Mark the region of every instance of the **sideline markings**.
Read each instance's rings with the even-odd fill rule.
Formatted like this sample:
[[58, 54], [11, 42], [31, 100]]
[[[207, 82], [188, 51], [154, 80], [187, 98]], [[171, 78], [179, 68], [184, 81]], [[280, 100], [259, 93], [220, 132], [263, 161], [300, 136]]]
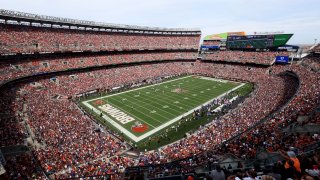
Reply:
[[[175, 118], [170, 120], [163, 124], [155, 128], [140, 136], [137, 136], [132, 133], [109, 117], [103, 113], [102, 118], [109, 122], [109, 123], [118, 129], [128, 137], [133, 140], [133, 141], [138, 142], [146, 138], [163, 129], [180, 120], [181, 118], [190, 114], [195, 110], [200, 108], [203, 106], [205, 106], [213, 101], [213, 100], [218, 99], [235, 90], [245, 85], [245, 83], [241, 83], [241, 84], [235, 87], [216, 97], [202, 104]], [[89, 102], [99, 99], [101, 99], [101, 97], [94, 99], [81, 102], [90, 109], [94, 109], [93, 110], [95, 113], [100, 114], [100, 110], [96, 109], [95, 107], [88, 103]], [[131, 90], [120, 93], [114, 94], [109, 96], [112, 96], [128, 92]], [[145, 87], [141, 87], [144, 88], [149, 87], [151, 86], [147, 86]], [[108, 96], [104, 96], [107, 97], [109, 97]], [[186, 76], [189, 77], [191, 76]], [[185, 78], [187, 77], [182, 77]], [[136, 90], [138, 89], [133, 89]]]

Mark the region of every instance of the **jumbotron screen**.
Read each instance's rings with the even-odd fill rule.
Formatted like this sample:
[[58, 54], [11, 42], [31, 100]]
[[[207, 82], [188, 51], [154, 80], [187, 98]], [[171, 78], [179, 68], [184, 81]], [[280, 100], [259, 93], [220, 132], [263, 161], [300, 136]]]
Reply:
[[235, 49], [252, 48], [256, 48], [254, 49], [261, 48], [259, 49], [271, 47], [273, 46], [274, 39], [274, 35], [249, 35], [245, 36], [228, 36], [227, 39], [227, 48], [230, 49]]

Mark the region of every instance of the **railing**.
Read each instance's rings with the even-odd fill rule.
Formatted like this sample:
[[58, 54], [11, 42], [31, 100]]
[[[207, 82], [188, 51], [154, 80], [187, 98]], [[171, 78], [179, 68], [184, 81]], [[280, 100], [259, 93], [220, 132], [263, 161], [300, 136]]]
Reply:
[[305, 153], [308, 153], [316, 150], [320, 148], [320, 141], [319, 141], [317, 142], [316, 142], [312, 144], [307, 145], [301, 148], [300, 150], [302, 150], [304, 154]]
[[117, 29], [140, 30], [145, 31], [143, 30], [150, 31], [156, 31], [177, 32], [196, 32], [201, 33], [199, 28], [165, 28], [155, 27], [141, 26], [131, 25], [117, 24], [98, 22], [84, 20], [80, 20], [65, 18], [57, 17], [42, 15], [34, 14], [8, 10], [0, 9], [0, 17], [19, 18], [28, 20], [41, 21], [53, 23], [69, 24], [73, 25], [88, 26], [106, 28]]

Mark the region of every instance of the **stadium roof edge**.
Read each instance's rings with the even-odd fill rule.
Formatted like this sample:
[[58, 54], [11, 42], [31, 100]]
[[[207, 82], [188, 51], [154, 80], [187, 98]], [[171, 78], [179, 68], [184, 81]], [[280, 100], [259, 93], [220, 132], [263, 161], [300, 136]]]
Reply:
[[51, 23], [65, 25], [74, 26], [95, 27], [111, 29], [135, 30], [146, 31], [151, 31], [172, 32], [193, 32], [199, 34], [201, 34], [201, 30], [198, 28], [167, 28], [155, 27], [139, 26], [133, 25], [117, 24], [98, 22], [84, 20], [80, 20], [65, 18], [50, 16], [34, 14], [8, 10], [0, 9], [0, 18], [12, 20], [29, 21], [40, 23]]

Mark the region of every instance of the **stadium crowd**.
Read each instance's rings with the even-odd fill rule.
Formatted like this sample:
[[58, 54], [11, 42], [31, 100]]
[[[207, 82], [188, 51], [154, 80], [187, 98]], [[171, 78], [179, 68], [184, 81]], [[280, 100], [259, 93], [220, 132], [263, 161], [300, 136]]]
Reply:
[[[22, 104], [18, 102], [14, 102], [15, 95], [7, 91], [3, 90], [4, 91], [0, 91], [0, 107], [1, 111], [0, 116], [0, 147], [2, 147], [14, 145], [20, 145], [24, 144], [24, 140], [27, 135], [27, 132], [22, 123]], [[20, 99], [18, 98], [18, 100], [22, 100]]]
[[[80, 111], [72, 101], [62, 99], [55, 99], [56, 95], [70, 96], [91, 90], [101, 88], [101, 84], [112, 87], [121, 85], [158, 76], [183, 73], [188, 65], [179, 68], [179, 63], [159, 64], [155, 64], [102, 70], [86, 73], [80, 73], [73, 76], [67, 75], [63, 76], [59, 76], [54, 80], [50, 80], [46, 79], [37, 81], [38, 87], [31, 84], [26, 84], [19, 88], [20, 92], [11, 91], [13, 98], [17, 95], [21, 97], [28, 106], [27, 111], [28, 119], [26, 120], [30, 126], [32, 131], [35, 135], [37, 141], [45, 147], [36, 150], [35, 154], [41, 165], [48, 174], [53, 173], [78, 166], [86, 162], [90, 162], [100, 158], [109, 158], [127, 149], [126, 145], [109, 134], [95, 132], [95, 127], [91, 124], [91, 120]], [[20, 103], [18, 110], [23, 111], [20, 99], [18, 97], [13, 104]], [[76, 173], [84, 175], [86, 171], [79, 173], [77, 168]], [[10, 97], [9, 93], [5, 96]], [[41, 103], [38, 102], [41, 98]]]
[[64, 56], [58, 55], [53, 57], [47, 58], [20, 60], [12, 60], [0, 62], [0, 85], [1, 81], [5, 81], [19, 77], [28, 76], [41, 73], [50, 72], [61, 71], [71, 69], [98, 66], [116, 64], [138, 62], [150, 61], [171, 60], [195, 60], [197, 57], [197, 53], [193, 52], [145, 52], [141, 53], [119, 54], [104, 55], [100, 55], [74, 56]]
[[[32, 131], [35, 135], [36, 139], [43, 147], [35, 150], [35, 156], [46, 173], [55, 173], [56, 178], [112, 174], [123, 171], [124, 167], [139, 165], [160, 164], [200, 154], [198, 159], [203, 160], [200, 164], [205, 163], [208, 159], [201, 156], [205, 151], [215, 155], [231, 153], [242, 159], [254, 158], [260, 146], [271, 152], [286, 149], [289, 145], [299, 148], [304, 145], [318, 141], [319, 137], [311, 135], [300, 135], [284, 136], [281, 129], [297, 119], [298, 115], [308, 115], [319, 103], [320, 92], [319, 87], [320, 81], [318, 73], [299, 65], [287, 66], [273, 66], [269, 68], [252, 67], [247, 66], [196, 62], [165, 62], [167, 63], [147, 64], [99, 70], [56, 76], [49, 79], [39, 79], [31, 83], [22, 84], [2, 91], [1, 106], [11, 112], [10, 116], [1, 117], [1, 122], [7, 122], [7, 117], [20, 122], [25, 115]], [[224, 116], [201, 128], [194, 134], [173, 144], [161, 148], [157, 151], [142, 153], [138, 160], [120, 156], [121, 152], [126, 151], [128, 147], [125, 142], [106, 131], [97, 132], [95, 124], [84, 114], [79, 110], [73, 102], [67, 99], [56, 99], [57, 95], [68, 97], [95, 89], [100, 89], [102, 84], [106, 89], [161, 76], [197, 73], [221, 78], [254, 82], [257, 89], [238, 107], [232, 110]], [[26, 134], [22, 126], [16, 127], [17, 131], [7, 130], [11, 123], [5, 123], [2, 138], [6, 140], [10, 135], [10, 140], [2, 142], [13, 143], [21, 143]], [[274, 76], [285, 71], [291, 71], [297, 74], [300, 80], [300, 89], [296, 90], [298, 85], [295, 79], [285, 76]], [[281, 111], [269, 120], [263, 123], [259, 121], [284, 105], [291, 97], [295, 97]], [[245, 131], [249, 131], [226, 143], [225, 141]], [[191, 167], [185, 164], [185, 172], [192, 171]], [[250, 130], [253, 125], [259, 125], [258, 127]], [[23, 109], [25, 103], [28, 110]]]
[[265, 51], [261, 52], [241, 51], [214, 51], [214, 52], [203, 54], [203, 59], [206, 60], [218, 61], [231, 62], [247, 63], [262, 64], [269, 65], [273, 63], [277, 55], [285, 56], [289, 56], [288, 52], [279, 52]]
[[[300, 79], [300, 89], [289, 104], [273, 117], [248, 133], [237, 139], [234, 144], [227, 144], [229, 145], [224, 147], [224, 153], [230, 152], [242, 158], [247, 158], [248, 153], [250, 153], [250, 149], [257, 149], [253, 146], [262, 146], [270, 152], [276, 151], [282, 148], [288, 148], [289, 146], [293, 146], [297, 148], [301, 148], [306, 145], [319, 141], [319, 137], [312, 135], [314, 134], [304, 135], [299, 135], [286, 136], [281, 130], [285, 127], [292, 123], [297, 121], [298, 116], [308, 115], [313, 112], [319, 103], [320, 90], [318, 86], [314, 85], [320, 83], [319, 77], [317, 73], [299, 66], [292, 66], [287, 69], [281, 66], [275, 66], [271, 68], [276, 74], [285, 70], [290, 70], [296, 73]], [[295, 84], [289, 81], [288, 80], [289, 85]], [[252, 141], [257, 143], [245, 143]], [[249, 158], [253, 158], [255, 154], [254, 154]], [[287, 91], [289, 94], [291, 93]]]
[[310, 66], [308, 67], [315, 69], [313, 70], [319, 71], [320, 69], [320, 56], [312, 56], [314, 57], [310, 57], [304, 58], [304, 59], [302, 63], [303, 65]]
[[197, 49], [200, 39], [200, 35], [191, 35], [179, 34], [171, 35], [165, 34], [161, 35], [157, 34], [142, 34], [122, 33], [95, 31], [83, 31], [68, 29], [49, 28], [18, 25], [12, 25], [0, 24], [0, 54], [24, 53], [47, 52], [59, 52], [82, 51], [98, 51], [139, 50], [162, 49]]
[[46, 179], [46, 177], [43, 172], [39, 169], [37, 168], [36, 161], [32, 155], [31, 153], [23, 153], [25, 154], [15, 155], [9, 155], [5, 157], [6, 159], [6, 171], [10, 172], [10, 175], [9, 173], [3, 174], [5, 175], [0, 176], [1, 179]]
[[[241, 160], [255, 159], [260, 152], [277, 153], [285, 160], [274, 164], [274, 173], [281, 175], [281, 179], [307, 179], [309, 175], [319, 180], [320, 152], [308, 157], [304, 155], [306, 147], [319, 143], [320, 135], [313, 133], [289, 133], [283, 130], [294, 124], [319, 124], [320, 116], [317, 110], [320, 104], [320, 95], [319, 56], [309, 56], [304, 58], [301, 64], [286, 65], [275, 65], [266, 67], [256, 66], [246, 64], [272, 65], [276, 55], [289, 56], [288, 52], [217, 51], [203, 55], [204, 62], [187, 60], [196, 60], [198, 46], [200, 34], [155, 34], [115, 32], [105, 32], [93, 30], [82, 30], [29, 26], [0, 23], [0, 147], [7, 148], [30, 147], [31, 151], [17, 151], [13, 153], [5, 154], [5, 175], [0, 175], [0, 179], [45, 179], [48, 175], [54, 179], [76, 178], [86, 176], [108, 176], [112, 179], [124, 179], [123, 175], [129, 167], [140, 166], [148, 166], [149, 177], [162, 173], [169, 175], [194, 172], [195, 167], [206, 166], [226, 154], [231, 154]], [[123, 153], [133, 148], [116, 133], [96, 123], [89, 114], [85, 114], [75, 103], [76, 95], [95, 90], [109, 89], [155, 79], [166, 76], [179, 76], [185, 74], [198, 74], [220, 78], [255, 83], [255, 89], [241, 104], [224, 115], [216, 118], [193, 133], [178, 141], [149, 152], [141, 152], [137, 158], [127, 156]], [[119, 66], [55, 75], [48, 77], [33, 77], [27, 81], [3, 84], [8, 81], [25, 76], [72, 69], [117, 64], [126, 64]], [[258, 179], [255, 170], [235, 172], [231, 166], [223, 169], [229, 179]], [[219, 41], [209, 42], [204, 41], [204, 45], [219, 45]], [[262, 175], [262, 179], [279, 179], [278, 176], [268, 177]], [[309, 117], [302, 123], [297, 120], [302, 116]], [[314, 47], [313, 52], [319, 52], [320, 45]], [[128, 64], [126, 63], [139, 62], [139, 64]], [[242, 168], [240, 161], [237, 168]], [[226, 62], [237, 62], [232, 65]]]
[[[226, 65], [206, 63], [202, 63], [201, 66], [202, 70], [198, 70], [207, 75], [221, 78], [236, 79], [244, 81], [250, 81], [256, 83], [258, 88], [256, 90], [239, 108], [233, 110], [222, 118], [203, 128], [190, 137], [168, 146], [161, 149], [161, 153], [164, 153], [168, 157], [163, 159], [168, 161], [185, 158], [209, 149], [214, 145], [219, 144], [233, 136], [246, 130], [276, 109], [279, 106], [284, 103], [286, 99], [284, 97], [287, 90], [286, 86], [290, 79], [285, 79], [278, 77], [269, 76], [266, 72], [266, 68], [255, 68], [249, 69], [245, 66]], [[254, 154], [254, 150], [246, 152]], [[274, 91], [275, 87], [278, 91]], [[149, 154], [145, 155], [149, 157]]]
[[[320, 83], [320, 80], [318, 74], [308, 69], [298, 66], [294, 66], [288, 69], [284, 69], [284, 67], [278, 66], [271, 69], [278, 73], [286, 70], [290, 70], [296, 72], [301, 81], [301, 85], [297, 95], [295, 95], [292, 101], [279, 113], [266, 122], [258, 123], [257, 127], [243, 134], [237, 138], [220, 146], [221, 142], [219, 142], [211, 148], [203, 147], [205, 145], [215, 140], [220, 132], [215, 132], [211, 134], [207, 132], [203, 133], [201, 132], [202, 128], [189, 138], [180, 141], [176, 144], [170, 145], [164, 148], [164, 150], [170, 149], [169, 153], [163, 153], [159, 152], [154, 155], [154, 153], [144, 155], [142, 159], [144, 163], [138, 165], [147, 165], [150, 161], [159, 160], [160, 156], [171, 154], [171, 158], [177, 158], [193, 157], [200, 151], [195, 151], [193, 150], [199, 147], [204, 148], [205, 153], [197, 156], [197, 165], [203, 165], [204, 162], [208, 163], [210, 156], [208, 158], [208, 148], [214, 156], [231, 153], [242, 159], [252, 159], [256, 157], [258, 148], [266, 149], [269, 152], [278, 152], [282, 150], [287, 150], [292, 146], [302, 151], [305, 146], [319, 142], [320, 138], [317, 134], [287, 134], [282, 132], [283, 128], [297, 121], [298, 116], [303, 115], [308, 115], [313, 112], [313, 111], [319, 103], [320, 89], [315, 85]], [[284, 99], [289, 98], [294, 95], [297, 84], [294, 79], [284, 79], [285, 85], [291, 88], [282, 90]], [[312, 165], [319, 165], [318, 161], [313, 164], [305, 165], [303, 171], [299, 170], [298, 171], [293, 178], [300, 178], [305, 172], [306, 168], [313, 168]], [[236, 123], [238, 127], [242, 125], [235, 122], [228, 124], [219, 120], [215, 122], [218, 124], [227, 125], [227, 128], [218, 129], [223, 132]], [[245, 116], [238, 115], [232, 120], [236, 119], [238, 122], [241, 116], [240, 123], [244, 119], [245, 121]], [[163, 168], [157, 171], [159, 173], [164, 172], [167, 167], [163, 165]], [[253, 108], [245, 115], [249, 115], [258, 109]], [[316, 116], [311, 118], [310, 122], [317, 123]], [[284, 177], [288, 175], [285, 169], [281, 173]], [[191, 173], [193, 169], [188, 165], [186, 171], [189, 167]], [[161, 163], [166, 162], [166, 158], [162, 158], [165, 160]], [[254, 105], [259, 104], [255, 101]], [[262, 100], [263, 103], [268, 101]], [[246, 131], [242, 128], [242, 132]]]

